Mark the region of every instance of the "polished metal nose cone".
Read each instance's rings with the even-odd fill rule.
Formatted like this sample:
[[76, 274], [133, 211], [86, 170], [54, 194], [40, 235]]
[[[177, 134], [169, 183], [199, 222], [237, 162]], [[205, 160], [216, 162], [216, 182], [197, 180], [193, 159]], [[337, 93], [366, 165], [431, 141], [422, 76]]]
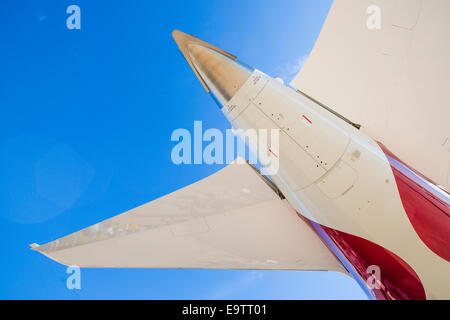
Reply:
[[250, 76], [253, 71], [237, 61], [235, 56], [223, 50], [192, 36], [174, 29], [172, 35], [182, 53], [204, 87], [207, 92], [211, 92], [217, 101], [222, 105], [226, 104], [236, 93]]

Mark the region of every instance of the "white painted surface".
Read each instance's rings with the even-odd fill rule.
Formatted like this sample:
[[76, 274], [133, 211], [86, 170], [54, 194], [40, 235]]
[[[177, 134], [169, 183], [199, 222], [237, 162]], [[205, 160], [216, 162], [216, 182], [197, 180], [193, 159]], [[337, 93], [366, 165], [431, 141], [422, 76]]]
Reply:
[[[382, 142], [403, 161], [448, 190], [450, 190], [449, 178], [450, 150], [443, 142], [450, 136], [450, 20], [447, 16], [450, 11], [450, 0], [335, 0], [318, 39], [309, 57], [299, 73], [290, 84], [353, 121], [362, 125], [362, 130], [374, 139]], [[366, 23], [368, 16], [366, 9], [371, 5], [377, 5], [381, 11], [381, 30], [368, 30]]]
[[[311, 169], [311, 164], [319, 164], [315, 159], [290, 137], [291, 144], [280, 144], [280, 171], [271, 177], [297, 212], [322, 225], [366, 239], [384, 247], [397, 255], [408, 263], [417, 273], [425, 288], [428, 298], [450, 298], [450, 264], [430, 250], [422, 241], [413, 228], [403, 207], [390, 165], [385, 155], [376, 142], [365, 134], [310, 100], [306, 101], [304, 96], [286, 87], [277, 87], [269, 85], [274, 80], [270, 80], [251, 105], [233, 121], [233, 127], [243, 129], [278, 128], [285, 133], [287, 127], [277, 118], [269, 118], [263, 111], [271, 113], [282, 110], [288, 101], [294, 117], [295, 110], [312, 115], [313, 129], [315, 122], [322, 123], [317, 129], [322, 131], [333, 130], [334, 134], [322, 135], [323, 139], [311, 139], [311, 145], [316, 150], [333, 150], [333, 146], [343, 137], [349, 137], [349, 143], [339, 150], [335, 165], [318, 173]], [[298, 122], [293, 125], [305, 130], [303, 123]], [[284, 157], [290, 161], [281, 161]]]
[[280, 199], [247, 164], [240, 164], [233, 163], [216, 173], [196, 183], [117, 216], [34, 249], [65, 265], [77, 265], [83, 267], [173, 268], [255, 269], [308, 270], [332, 270], [346, 273], [345, 269], [310, 227], [301, 219], [287, 202]]

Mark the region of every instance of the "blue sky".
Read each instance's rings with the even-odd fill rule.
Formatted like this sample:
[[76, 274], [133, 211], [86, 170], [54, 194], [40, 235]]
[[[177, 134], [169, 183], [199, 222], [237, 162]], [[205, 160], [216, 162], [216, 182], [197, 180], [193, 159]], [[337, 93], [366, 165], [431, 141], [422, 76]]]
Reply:
[[[0, 245], [2, 256], [0, 267], [0, 299], [210, 299], [323, 299], [342, 298], [365, 299], [364, 293], [353, 280], [341, 274], [324, 272], [116, 269], [82, 269], [82, 290], [67, 290], [65, 267], [29, 249], [30, 242], [44, 243], [78, 230], [157, 198], [207, 176], [223, 167], [219, 165], [174, 165], [169, 157], [175, 142], [170, 141], [171, 132], [178, 128], [192, 129], [194, 120], [202, 120], [204, 128], [226, 129], [230, 126], [211, 98], [204, 90], [179, 52], [171, 36], [172, 30], [176, 28], [194, 35], [237, 55], [240, 60], [273, 76], [279, 76], [289, 81], [298, 70], [312, 48], [328, 12], [332, 1], [157, 1], [29, 1], [3, 1], [0, 5], [0, 27], [2, 31], [0, 57], [0, 170]], [[66, 9], [71, 3], [81, 7], [81, 30], [67, 30], [66, 25]]]

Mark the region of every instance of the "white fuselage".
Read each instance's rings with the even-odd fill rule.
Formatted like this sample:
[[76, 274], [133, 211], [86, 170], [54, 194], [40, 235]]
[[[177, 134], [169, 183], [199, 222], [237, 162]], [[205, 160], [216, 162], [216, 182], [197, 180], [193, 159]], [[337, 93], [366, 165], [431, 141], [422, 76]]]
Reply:
[[[279, 129], [279, 146], [272, 148], [270, 140], [267, 144], [267, 148], [279, 161], [279, 171], [270, 177], [297, 212], [315, 223], [365, 239], [385, 248], [407, 262], [417, 274], [425, 289], [427, 298], [450, 298], [450, 264], [430, 250], [421, 240], [408, 219], [402, 204], [391, 167], [384, 153], [378, 144], [359, 130], [312, 101], [272, 78], [259, 71], [255, 70], [249, 79], [222, 109], [234, 129]], [[249, 149], [257, 154], [258, 146], [249, 142]]]

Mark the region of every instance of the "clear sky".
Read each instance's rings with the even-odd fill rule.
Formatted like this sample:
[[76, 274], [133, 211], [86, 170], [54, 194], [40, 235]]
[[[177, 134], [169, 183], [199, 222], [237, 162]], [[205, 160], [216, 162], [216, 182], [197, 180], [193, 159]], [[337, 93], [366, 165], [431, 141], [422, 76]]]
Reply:
[[[329, 272], [118, 269], [82, 269], [81, 290], [67, 290], [65, 267], [28, 248], [29, 243], [45, 243], [128, 210], [192, 183], [220, 169], [222, 165], [173, 165], [170, 155], [175, 142], [170, 141], [171, 132], [178, 128], [192, 129], [194, 120], [202, 120], [204, 128], [229, 129], [227, 121], [201, 85], [178, 50], [170, 34], [174, 28], [187, 32], [237, 55], [240, 60], [273, 76], [278, 76], [288, 81], [298, 72], [313, 46], [331, 5], [331, 0], [256, 1], [150, 1], [19, 0], [0, 2], [0, 237], [1, 258], [0, 271], [0, 299], [100, 299], [118, 298], [169, 299], [325, 299], [340, 298], [366, 299], [365, 295], [355, 281], [341, 274]], [[66, 9], [71, 3], [81, 7], [81, 30], [68, 30], [66, 26]]]

